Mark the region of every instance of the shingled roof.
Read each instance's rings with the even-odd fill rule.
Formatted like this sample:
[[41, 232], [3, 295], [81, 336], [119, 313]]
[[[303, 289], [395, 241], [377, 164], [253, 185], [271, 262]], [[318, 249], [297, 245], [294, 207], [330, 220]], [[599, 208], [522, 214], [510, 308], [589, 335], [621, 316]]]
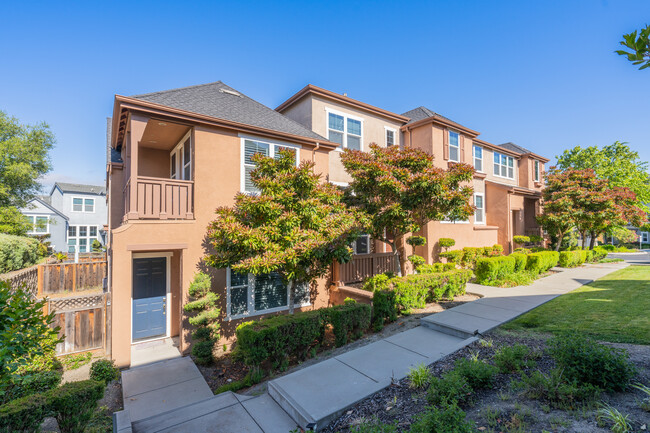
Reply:
[[80, 193], [85, 194], [105, 195], [105, 187], [103, 186], [88, 185], [82, 184], [75, 184], [69, 183], [57, 182], [54, 184], [54, 188], [58, 187], [62, 192]]
[[533, 152], [525, 148], [511, 142], [506, 142], [508, 143], [499, 144], [498, 146], [520, 154], [524, 154], [533, 153]]
[[302, 125], [278, 112], [250, 98], [220, 81], [217, 82], [151, 93], [131, 96], [134, 98], [170, 107], [225, 120], [245, 124], [251, 126], [299, 136], [326, 141], [327, 139], [315, 133]]
[[407, 124], [413, 123], [427, 118], [434, 117], [439, 117], [447, 120], [454, 123], [458, 123], [450, 119], [423, 106], [421, 106], [401, 114], [403, 116], [408, 117], [411, 119]]

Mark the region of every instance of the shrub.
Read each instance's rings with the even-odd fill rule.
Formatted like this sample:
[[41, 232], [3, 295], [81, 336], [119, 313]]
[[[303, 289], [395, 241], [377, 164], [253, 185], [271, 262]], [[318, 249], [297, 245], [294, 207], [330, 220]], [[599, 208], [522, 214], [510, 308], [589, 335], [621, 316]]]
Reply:
[[36, 239], [29, 237], [12, 235], [0, 233], [0, 273], [4, 273], [25, 268], [34, 264], [39, 259], [39, 243]]
[[456, 268], [454, 263], [436, 263], [429, 265], [430, 264], [425, 264], [417, 268], [417, 272], [420, 274], [426, 274], [443, 272], [448, 271], [455, 270]]
[[413, 264], [415, 270], [419, 269], [418, 268], [426, 263], [426, 260], [422, 257], [416, 254], [408, 256], [408, 260]]
[[385, 274], [380, 274], [367, 278], [364, 282], [362, 289], [368, 291], [373, 292], [379, 290], [389, 290], [391, 287], [391, 279], [392, 279], [389, 275]]
[[299, 312], [292, 315], [281, 315], [256, 321], [251, 321], [240, 324], [236, 330], [237, 341], [235, 350], [237, 355], [241, 357], [247, 365], [258, 366], [267, 360], [271, 362], [274, 369], [286, 360], [287, 358], [293, 356], [299, 359], [305, 359], [311, 348], [321, 344], [324, 334], [324, 321], [321, 311], [308, 311], [306, 312]]
[[439, 253], [439, 257], [447, 259], [447, 263], [452, 263], [460, 265], [464, 254], [464, 250], [450, 250], [452, 251], [447, 251]]
[[530, 238], [530, 242], [534, 243], [538, 243], [543, 241], [545, 239], [541, 236], [537, 235], [532, 235], [528, 238]]
[[0, 406], [0, 433], [35, 432], [40, 431], [40, 426], [43, 420], [48, 414], [48, 403], [44, 394], [36, 394], [13, 400]]
[[263, 371], [258, 367], [252, 367], [243, 379], [234, 381], [223, 385], [217, 388], [214, 393], [215, 395], [221, 393], [230, 391], [235, 392], [244, 388], [250, 387], [261, 382], [265, 375]]
[[431, 372], [428, 368], [424, 363], [421, 363], [409, 369], [408, 376], [410, 383], [411, 388], [423, 388], [431, 382], [433, 376]]
[[527, 260], [526, 269], [533, 272], [537, 274], [545, 272], [551, 268], [558, 265], [559, 257], [559, 253], [555, 251], [542, 251], [538, 252], [529, 254]]
[[587, 257], [587, 250], [575, 250], [573, 251], [564, 251], [560, 252], [559, 259], [558, 263], [560, 267], [569, 268], [578, 266], [582, 264], [586, 261]]
[[371, 308], [369, 305], [357, 303], [353, 301], [340, 305], [325, 309], [319, 310], [323, 316], [325, 322], [331, 324], [335, 338], [335, 343], [338, 348], [347, 343], [350, 339], [354, 340], [360, 338], [369, 327], [371, 319]]
[[107, 384], [112, 381], [118, 379], [120, 376], [120, 371], [115, 365], [113, 360], [102, 359], [96, 361], [92, 363], [90, 370], [90, 378], [97, 381]]
[[82, 431], [85, 426], [91, 418], [95, 409], [96, 409], [98, 400], [102, 398], [104, 393], [104, 383], [93, 380], [84, 380], [86, 381], [70, 382], [65, 384], [58, 388], [51, 390], [46, 393], [47, 403], [50, 410], [55, 414], [61, 433], [76, 433]]
[[555, 360], [558, 367], [564, 370], [565, 376], [570, 380], [574, 380], [581, 384], [590, 384], [607, 391], [622, 391], [627, 387], [635, 372], [635, 367], [627, 360], [627, 351], [602, 345], [589, 338], [577, 333], [554, 337], [549, 343], [549, 351]]
[[377, 332], [383, 329], [385, 323], [389, 323], [395, 321], [397, 318], [397, 305], [395, 292], [391, 290], [377, 290], [373, 292], [372, 311], [372, 317], [371, 321], [374, 332]]
[[351, 433], [397, 433], [397, 423], [387, 424], [381, 423], [378, 419], [374, 419], [374, 420], [360, 424], [352, 428]]
[[437, 301], [444, 298], [451, 300], [454, 296], [464, 294], [466, 285], [472, 275], [471, 270], [459, 269], [455, 269], [451, 271], [432, 273], [409, 275], [409, 276], [394, 280], [394, 285], [397, 299], [397, 303], [401, 309], [407, 311], [413, 308], [423, 308], [427, 301]]
[[513, 241], [517, 244], [526, 244], [531, 242], [531, 240], [529, 236], [528, 236], [517, 235], [513, 236]]
[[494, 356], [494, 363], [501, 373], [507, 373], [520, 371], [535, 364], [530, 358], [530, 349], [526, 346], [522, 344], [516, 344], [512, 346], [504, 346], [498, 349], [497, 350]]
[[454, 371], [461, 375], [466, 379], [470, 386], [474, 390], [491, 387], [494, 381], [497, 372], [497, 368], [485, 362], [485, 361], [463, 358], [456, 361]]
[[406, 243], [414, 247], [417, 246], [421, 246], [426, 244], [426, 238], [422, 236], [410, 236], [406, 241]]
[[593, 259], [594, 261], [598, 261], [605, 258], [609, 254], [608, 250], [600, 246], [593, 248]]
[[514, 272], [516, 260], [513, 256], [500, 256], [498, 257], [488, 257], [479, 259], [476, 266], [475, 272], [479, 283], [498, 280], [504, 278], [505, 276]]
[[441, 405], [449, 403], [456, 403], [462, 405], [469, 404], [473, 390], [468, 381], [463, 376], [452, 370], [448, 372], [441, 378], [433, 378], [427, 393], [428, 402], [434, 405]]
[[527, 259], [527, 255], [522, 253], [513, 253], [509, 255], [515, 259], [515, 265], [514, 270], [515, 272], [519, 272], [525, 270], [526, 268]]
[[417, 417], [415, 422], [411, 426], [409, 433], [471, 433], [475, 431], [473, 423], [467, 420], [465, 412], [458, 407], [456, 403], [450, 403], [440, 408], [436, 407], [431, 407], [423, 414]]
[[219, 338], [220, 323], [221, 311], [219, 307], [219, 296], [211, 290], [211, 278], [206, 274], [202, 272], [198, 272], [195, 276], [189, 287], [188, 292], [192, 300], [184, 305], [183, 311], [194, 314], [188, 319], [189, 323], [197, 328], [193, 335], [194, 343], [191, 350], [193, 356], [196, 362], [204, 365], [209, 364], [213, 361], [213, 353], [214, 345]]
[[529, 398], [540, 400], [547, 402], [551, 407], [559, 409], [574, 409], [580, 403], [595, 400], [601, 392], [597, 387], [588, 384], [582, 386], [575, 381], [567, 381], [563, 375], [562, 369], [554, 369], [547, 375], [538, 370], [533, 371], [530, 375], [522, 375], [522, 379], [521, 383], [524, 388], [524, 394]]
[[445, 251], [449, 250], [447, 249], [454, 246], [455, 244], [455, 240], [451, 238], [440, 238], [438, 242], [441, 248], [445, 248]]
[[414, 277], [418, 277], [421, 275], [412, 275], [410, 276], [401, 278], [394, 280], [394, 290], [396, 297], [396, 302], [400, 311], [407, 312], [415, 308], [422, 308], [426, 305], [426, 301], [428, 297], [429, 289], [427, 285], [422, 283], [422, 280], [413, 278]]
[[7, 385], [0, 386], [0, 404], [34, 394], [41, 393], [54, 388], [60, 385], [62, 377], [61, 371], [45, 371], [41, 372], [28, 373], [24, 375], [13, 376]]
[[587, 250], [585, 251], [586, 255], [586, 259], [585, 262], [587, 263], [591, 263], [595, 260], [594, 259], [595, 254], [593, 250]]

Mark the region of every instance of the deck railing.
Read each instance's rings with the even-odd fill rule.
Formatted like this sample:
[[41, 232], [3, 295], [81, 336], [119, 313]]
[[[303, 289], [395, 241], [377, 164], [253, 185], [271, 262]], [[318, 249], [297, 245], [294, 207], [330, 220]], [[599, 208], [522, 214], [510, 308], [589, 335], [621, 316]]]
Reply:
[[393, 253], [372, 253], [374, 254], [355, 255], [350, 262], [342, 264], [334, 264], [339, 267], [338, 272], [338, 276], [339, 282], [345, 283], [353, 283], [360, 282], [369, 277], [386, 272], [397, 272], [396, 261]]
[[135, 180], [129, 179], [126, 184], [124, 191], [125, 209], [125, 219], [193, 219], [193, 181], [158, 178], [138, 176]]

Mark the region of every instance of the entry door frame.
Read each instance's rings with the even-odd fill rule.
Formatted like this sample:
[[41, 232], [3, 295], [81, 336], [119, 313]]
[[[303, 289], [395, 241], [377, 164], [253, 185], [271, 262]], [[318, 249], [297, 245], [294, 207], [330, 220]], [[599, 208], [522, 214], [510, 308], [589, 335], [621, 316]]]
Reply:
[[166, 332], [164, 336], [158, 336], [148, 339], [133, 341], [133, 280], [131, 277], [130, 300], [130, 330], [130, 341], [132, 345], [150, 341], [160, 340], [171, 336], [171, 283], [171, 259], [173, 255], [173, 252], [152, 252], [148, 253], [132, 253], [131, 262], [131, 269], [133, 274], [133, 260], [141, 258], [166, 258], [166, 312]]

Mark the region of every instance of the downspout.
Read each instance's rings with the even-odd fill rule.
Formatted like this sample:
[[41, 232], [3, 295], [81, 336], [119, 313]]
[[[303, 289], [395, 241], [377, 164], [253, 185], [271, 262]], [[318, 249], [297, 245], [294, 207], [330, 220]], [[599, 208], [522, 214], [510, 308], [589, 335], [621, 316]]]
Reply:
[[315, 147], [312, 150], [312, 162], [316, 163], [315, 162], [315, 152], [320, 149], [320, 144], [321, 143], [317, 142]]

